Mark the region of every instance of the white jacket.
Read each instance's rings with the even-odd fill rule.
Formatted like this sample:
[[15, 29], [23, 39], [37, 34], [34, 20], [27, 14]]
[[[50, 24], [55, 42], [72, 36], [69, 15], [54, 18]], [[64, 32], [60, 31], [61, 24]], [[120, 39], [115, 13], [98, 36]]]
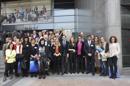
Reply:
[[109, 46], [110, 57], [117, 56], [119, 58], [120, 51], [120, 47], [119, 43], [110, 43]]

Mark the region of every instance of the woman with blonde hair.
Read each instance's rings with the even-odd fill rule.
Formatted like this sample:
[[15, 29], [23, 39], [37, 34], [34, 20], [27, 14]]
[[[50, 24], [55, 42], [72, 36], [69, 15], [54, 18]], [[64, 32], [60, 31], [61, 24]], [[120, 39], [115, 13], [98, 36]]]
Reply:
[[56, 74], [60, 74], [61, 70], [61, 45], [58, 38], [57, 40], [56, 38], [55, 43], [53, 46], [53, 53], [55, 60], [55, 71], [58, 73]]
[[101, 49], [101, 45], [100, 38], [97, 36], [95, 36], [94, 40], [96, 49], [95, 56], [95, 63], [96, 71], [97, 73], [101, 73], [102, 68], [101, 65], [102, 67], [101, 63], [101, 59], [100, 55]]
[[108, 65], [109, 51], [109, 44], [105, 39], [104, 37], [100, 37], [101, 43], [101, 47], [103, 50], [101, 53], [100, 51], [102, 63], [102, 68], [101, 75], [103, 76], [107, 76], [108, 74]]

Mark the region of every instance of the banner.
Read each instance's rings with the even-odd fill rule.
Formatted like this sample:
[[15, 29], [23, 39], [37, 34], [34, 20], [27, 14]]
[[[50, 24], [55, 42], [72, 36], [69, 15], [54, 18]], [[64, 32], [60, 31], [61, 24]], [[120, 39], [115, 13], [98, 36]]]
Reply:
[[2, 9], [1, 14], [2, 12], [2, 15], [6, 17], [5, 21], [2, 23], [6, 25], [7, 23], [7, 25], [14, 24], [29, 24], [33, 23], [31, 24], [36, 23], [45, 23], [52, 22], [53, 20], [52, 16], [52, 12], [50, 11], [52, 11], [51, 7], [52, 9], [51, 4], [51, 0], [22, 0], [18, 1], [14, 1], [6, 2], [1, 3]]

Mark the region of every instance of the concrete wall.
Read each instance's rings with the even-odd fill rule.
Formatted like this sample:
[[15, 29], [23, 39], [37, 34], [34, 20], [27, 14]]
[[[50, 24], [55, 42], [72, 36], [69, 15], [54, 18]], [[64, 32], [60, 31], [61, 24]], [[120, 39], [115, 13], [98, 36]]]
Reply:
[[[109, 37], [113, 35], [117, 37], [120, 44], [120, 46], [121, 50], [122, 50], [121, 32], [121, 18], [120, 13], [121, 15], [120, 10], [120, 0], [75, 0], [77, 1], [76, 5], [77, 9], [76, 11], [77, 15], [76, 20], [77, 18], [77, 27], [76, 31], [81, 32], [79, 31], [87, 32], [93, 34], [101, 35], [105, 36], [108, 41]], [[119, 69], [122, 70], [122, 51], [121, 52], [120, 57], [120, 58], [118, 62], [119, 62]]]
[[78, 23], [77, 28], [78, 30], [76, 31], [80, 32], [81, 31], [90, 33], [95, 34], [100, 34], [105, 35], [103, 34], [105, 30], [105, 21], [104, 23], [105, 19], [105, 10], [104, 12], [105, 8], [104, 9], [105, 5], [105, 1], [103, 0], [76, 0], [76, 4], [77, 10], [76, 9], [77, 15], [77, 25]]
[[122, 40], [121, 31], [122, 33], [121, 28], [121, 13], [120, 4], [120, 0], [106, 0], [106, 5], [105, 9], [106, 7], [105, 13], [106, 11], [106, 33], [105, 33], [108, 38], [111, 36], [113, 36], [113, 35], [117, 37], [118, 41], [120, 44], [121, 51], [120, 54], [118, 61], [118, 63], [120, 71], [122, 71]]

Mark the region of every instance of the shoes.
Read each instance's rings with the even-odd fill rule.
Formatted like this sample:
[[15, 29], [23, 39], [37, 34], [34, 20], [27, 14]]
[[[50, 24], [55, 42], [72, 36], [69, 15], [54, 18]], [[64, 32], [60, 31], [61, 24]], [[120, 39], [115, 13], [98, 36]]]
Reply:
[[64, 75], [64, 73], [61, 73], [61, 75]]
[[12, 76], [11, 74], [10, 79], [13, 79], [13, 75]]
[[32, 75], [31, 73], [31, 77], [34, 77], [33, 73]]
[[111, 76], [108, 78], [115, 79], [118, 77], [116, 76]]
[[44, 75], [43, 78], [44, 79], [47, 77]]
[[15, 74], [15, 77], [19, 77], [19, 74]]
[[39, 76], [39, 80], [40, 79], [43, 77]]
[[108, 78], [115, 79], [113, 78], [115, 77], [111, 76]]
[[87, 71], [86, 74], [89, 74], [91, 72]]
[[116, 74], [113, 78], [114, 79], [118, 78], [117, 77]]
[[95, 76], [95, 73], [92, 73], [93, 76]]
[[4, 83], [7, 79], [7, 77], [4, 76], [3, 81]]
[[35, 74], [34, 77], [37, 77], [37, 74]]

